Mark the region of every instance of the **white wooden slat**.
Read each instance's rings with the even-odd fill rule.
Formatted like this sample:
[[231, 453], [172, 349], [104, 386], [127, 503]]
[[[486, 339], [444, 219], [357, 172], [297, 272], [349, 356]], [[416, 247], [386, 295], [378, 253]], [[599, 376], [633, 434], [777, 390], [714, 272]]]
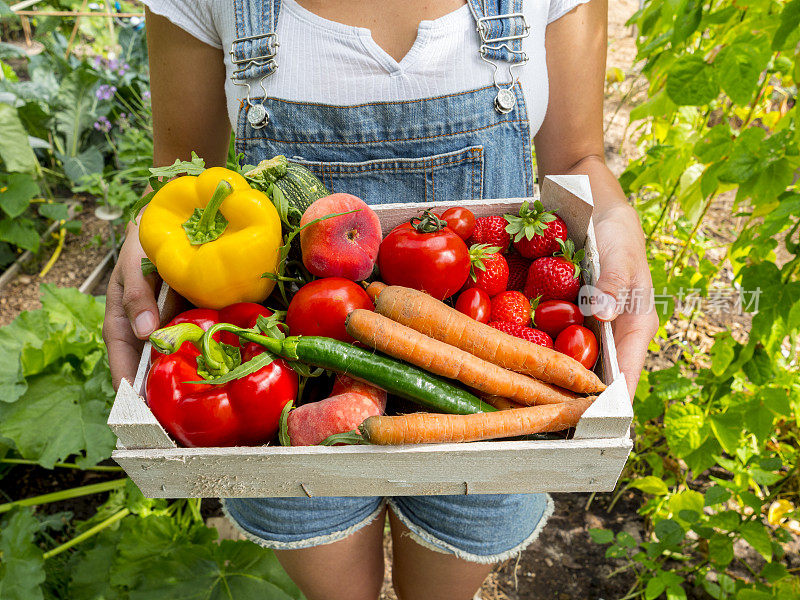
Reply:
[[633, 417], [632, 406], [630, 402], [625, 375], [620, 373], [604, 392], [600, 394], [596, 400], [582, 416], [576, 428], [573, 439], [588, 439], [595, 440], [603, 438], [612, 438], [628, 437]]
[[171, 439], [149, 409], [144, 401], [135, 391], [127, 379], [122, 379], [107, 422], [123, 446], [128, 449], [137, 448], [175, 448], [176, 444]]
[[506, 493], [521, 493], [543, 491], [612, 491], [631, 450], [630, 438], [601, 440], [578, 440], [487, 442], [380, 447], [372, 446], [326, 447], [180, 448], [168, 450], [116, 450], [112, 456], [129, 474], [147, 497], [210, 497], [335, 496]]

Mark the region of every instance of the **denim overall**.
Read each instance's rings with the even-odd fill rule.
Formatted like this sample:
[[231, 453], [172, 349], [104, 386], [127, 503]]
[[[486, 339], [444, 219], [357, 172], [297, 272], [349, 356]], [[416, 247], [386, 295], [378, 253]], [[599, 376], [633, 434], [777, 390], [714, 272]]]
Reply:
[[[481, 41], [481, 55], [488, 69], [495, 68], [495, 85], [445, 96], [396, 102], [374, 102], [351, 106], [337, 106], [249, 96], [260, 80], [274, 72], [280, 61], [275, 32], [281, 0], [233, 0], [236, 13], [236, 36], [231, 49], [235, 77], [248, 87], [248, 98], [241, 103], [236, 130], [236, 150], [248, 165], [279, 154], [310, 169], [331, 191], [352, 193], [370, 204], [401, 202], [435, 202], [471, 199], [533, 196], [534, 188], [530, 126], [521, 87], [514, 77], [513, 67], [528, 59], [521, 48], [527, 29], [521, 14], [521, 0], [468, 0]], [[333, 497], [244, 499], [228, 499], [223, 503], [226, 513], [246, 536], [260, 544], [277, 549], [305, 548], [342, 539], [376, 518], [387, 501], [418, 542], [430, 548], [477, 562], [493, 562], [517, 553], [537, 536], [553, 506], [546, 494], [511, 494], [372, 498]]]

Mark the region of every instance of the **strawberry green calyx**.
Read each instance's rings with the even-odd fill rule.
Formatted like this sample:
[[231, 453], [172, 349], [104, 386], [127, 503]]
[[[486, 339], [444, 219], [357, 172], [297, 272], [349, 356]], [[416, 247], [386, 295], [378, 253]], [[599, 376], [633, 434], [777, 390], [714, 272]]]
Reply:
[[563, 258], [573, 264], [574, 268], [574, 278], [577, 279], [581, 271], [580, 263], [585, 258], [585, 249], [575, 250], [574, 242], [571, 240], [565, 240], [557, 239], [558, 243], [561, 249], [561, 252], [555, 255]]
[[470, 277], [473, 282], [477, 281], [477, 274], [475, 270], [476, 268], [481, 271], [486, 271], [486, 267], [484, 264], [484, 259], [491, 255], [498, 253], [502, 249], [497, 246], [490, 246], [487, 244], [474, 244], [469, 248], [470, 266]]
[[552, 211], [546, 211], [541, 201], [536, 200], [531, 210], [529, 202], [525, 201], [520, 208], [518, 216], [507, 214], [503, 216], [508, 222], [506, 228], [506, 232], [510, 234], [516, 243], [525, 238], [532, 241], [536, 236], [541, 236], [548, 227], [548, 223], [555, 221], [557, 217]]

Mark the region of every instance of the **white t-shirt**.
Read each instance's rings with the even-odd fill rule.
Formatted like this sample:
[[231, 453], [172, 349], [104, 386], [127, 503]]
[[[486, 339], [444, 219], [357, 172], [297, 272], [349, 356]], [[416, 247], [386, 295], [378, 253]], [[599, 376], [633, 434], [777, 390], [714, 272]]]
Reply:
[[[473, 90], [493, 84], [494, 68], [479, 57], [479, 39], [474, 19], [467, 4], [441, 18], [420, 22], [416, 42], [399, 63], [374, 42], [369, 29], [341, 24], [321, 17], [300, 6], [295, 0], [283, 0], [277, 30], [279, 44], [277, 58], [278, 69], [263, 82], [268, 96], [286, 100], [341, 105], [419, 99]], [[240, 103], [247, 95], [246, 88], [234, 85], [230, 78], [233, 69], [228, 51], [235, 36], [235, 16], [232, 0], [142, 0], [154, 13], [162, 15], [201, 41], [218, 48], [223, 48], [227, 74], [226, 93], [229, 116], [235, 131]], [[587, 0], [529, 0], [523, 3], [523, 11], [531, 33], [522, 42], [530, 61], [514, 69], [522, 86], [532, 134], [540, 127], [547, 107], [548, 87], [544, 42], [546, 26]], [[257, 80], [250, 81], [252, 98], [263, 94]], [[507, 81], [507, 63], [500, 62], [499, 82]]]

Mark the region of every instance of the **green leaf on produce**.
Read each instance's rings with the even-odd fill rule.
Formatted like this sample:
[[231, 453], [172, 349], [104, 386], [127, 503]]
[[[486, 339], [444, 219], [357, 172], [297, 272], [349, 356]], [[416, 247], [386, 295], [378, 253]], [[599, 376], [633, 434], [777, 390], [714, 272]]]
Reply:
[[41, 600], [43, 596], [40, 585], [45, 581], [44, 561], [41, 549], [34, 543], [34, 537], [40, 528], [40, 524], [33, 515], [31, 509], [13, 510], [0, 524], [0, 554], [0, 597], [4, 600]]
[[168, 179], [179, 176], [186, 175], [198, 176], [205, 170], [205, 161], [197, 155], [193, 150], [189, 161], [182, 161], [177, 159], [171, 165], [159, 167], [153, 167], [149, 169], [152, 177]]
[[246, 362], [239, 365], [224, 375], [210, 379], [182, 382], [188, 384], [199, 384], [222, 385], [249, 375], [272, 363], [277, 357], [267, 351], [265, 351]]
[[0, 193], [0, 207], [6, 215], [12, 219], [19, 216], [24, 213], [30, 204], [31, 199], [39, 192], [38, 186], [33, 178], [29, 174], [23, 173], [10, 173], [7, 178], [4, 184], [0, 182], [0, 188], [5, 187], [6, 189]]

